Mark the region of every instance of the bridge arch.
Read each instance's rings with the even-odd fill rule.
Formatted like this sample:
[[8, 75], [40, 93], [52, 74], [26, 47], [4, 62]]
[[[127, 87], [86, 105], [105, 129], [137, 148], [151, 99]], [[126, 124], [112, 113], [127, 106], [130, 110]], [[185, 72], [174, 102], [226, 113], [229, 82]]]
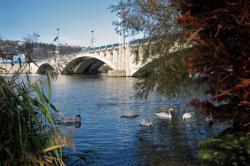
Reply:
[[49, 70], [50, 71], [57, 71], [55, 69], [51, 64], [47, 63], [44, 63], [40, 65], [37, 71], [37, 74], [47, 74]]
[[103, 62], [109, 66], [113, 69], [115, 70], [117, 68], [115, 64], [112, 62], [112, 58], [110, 56], [109, 58], [104, 56], [100, 56], [99, 54], [80, 54], [76, 57], [83, 57], [94, 58], [99, 60]]
[[65, 66], [62, 71], [63, 74], [69, 74], [78, 73], [76, 74], [84, 73], [88, 73], [90, 74], [97, 73], [97, 70], [104, 64], [108, 65], [110, 68], [114, 70], [115, 68], [114, 64], [113, 64], [105, 59], [101, 57], [91, 56], [87, 56], [85, 55], [83, 56], [80, 55], [78, 56], [72, 60], [68, 62]]

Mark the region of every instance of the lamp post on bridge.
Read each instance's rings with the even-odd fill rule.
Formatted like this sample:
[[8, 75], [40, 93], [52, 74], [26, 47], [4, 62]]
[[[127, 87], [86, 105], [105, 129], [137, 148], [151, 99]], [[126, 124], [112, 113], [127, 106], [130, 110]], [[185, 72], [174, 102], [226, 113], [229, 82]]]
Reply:
[[57, 40], [56, 55], [57, 53], [59, 56], [59, 43], [60, 45], [59, 40], [60, 29], [58, 27], [57, 29], [57, 37], [53, 40], [56, 41]]
[[57, 28], [57, 36], [55, 37], [53, 41], [56, 42], [57, 41], [55, 52], [55, 54], [54, 61], [58, 62], [56, 63], [56, 67], [57, 69], [55, 70], [59, 71], [59, 60], [60, 56], [59, 58], [60, 51], [59, 53], [60, 49], [60, 45], [59, 40], [60, 30], [61, 29]]
[[57, 29], [57, 35], [53, 40], [55, 43], [57, 41], [55, 52], [56, 56], [59, 55], [59, 43], [60, 45], [59, 40], [60, 29], [58, 27]]
[[93, 48], [94, 44], [94, 34], [93, 36], [94, 30], [92, 30], [91, 33], [91, 48]]

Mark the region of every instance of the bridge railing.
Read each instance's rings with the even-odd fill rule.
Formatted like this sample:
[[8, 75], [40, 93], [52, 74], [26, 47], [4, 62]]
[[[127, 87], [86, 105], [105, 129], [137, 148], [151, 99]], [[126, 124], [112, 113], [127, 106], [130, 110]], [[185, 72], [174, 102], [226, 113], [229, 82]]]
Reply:
[[106, 50], [118, 48], [119, 47], [119, 43], [114, 43], [116, 44], [112, 44], [98, 47], [90, 48], [91, 47], [83, 48], [82, 51], [87, 52], [92, 52], [90, 53], [97, 52]]

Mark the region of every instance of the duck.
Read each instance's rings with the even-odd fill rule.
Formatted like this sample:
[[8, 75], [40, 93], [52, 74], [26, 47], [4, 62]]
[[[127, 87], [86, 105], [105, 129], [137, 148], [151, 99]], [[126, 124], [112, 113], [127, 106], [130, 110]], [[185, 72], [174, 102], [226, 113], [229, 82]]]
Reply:
[[168, 114], [167, 112], [163, 112], [155, 113], [154, 114], [159, 117], [165, 119], [172, 119], [171, 111], [173, 111], [173, 108], [169, 108], [171, 109], [168, 109]]
[[192, 115], [191, 113], [184, 113], [182, 117], [184, 119], [182, 120], [189, 119], [193, 116]]
[[135, 118], [139, 116], [139, 114], [132, 112], [128, 112], [126, 113], [122, 115], [121, 114], [121, 118]]
[[143, 119], [138, 123], [142, 126], [149, 127], [153, 127], [153, 122], [149, 120]]
[[60, 124], [64, 124], [68, 125], [73, 124], [77, 124], [81, 123], [81, 115], [77, 114], [79, 115], [77, 115], [73, 118], [69, 117], [70, 118], [66, 117], [65, 117], [61, 119], [60, 119], [58, 123]]

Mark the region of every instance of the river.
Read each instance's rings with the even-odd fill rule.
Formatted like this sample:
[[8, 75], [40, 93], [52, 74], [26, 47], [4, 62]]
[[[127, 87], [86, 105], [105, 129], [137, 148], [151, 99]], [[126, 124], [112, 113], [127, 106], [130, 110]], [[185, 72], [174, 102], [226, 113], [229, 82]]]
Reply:
[[[54, 105], [64, 114], [71, 117], [80, 114], [82, 118], [82, 123], [80, 127], [73, 129], [72, 134], [73, 139], [76, 145], [75, 152], [70, 151], [75, 154], [88, 150], [93, 151], [100, 159], [94, 162], [97, 165], [106, 165], [110, 166], [115, 165], [121, 166], [148, 165], [176, 166], [183, 165], [198, 165], [197, 152], [198, 154], [198, 142], [214, 134], [219, 132], [219, 128], [210, 128], [205, 124], [204, 119], [190, 108], [185, 108], [186, 104], [191, 98], [192, 94], [182, 97], [171, 99], [167, 99], [156, 93], [151, 94], [148, 99], [135, 99], [135, 91], [133, 87], [136, 78], [126, 77], [85, 76], [81, 75], [73, 75], [69, 76], [61, 75], [54, 81], [52, 81], [52, 100]], [[172, 120], [162, 120], [156, 117], [154, 113], [160, 110], [169, 108], [172, 107], [176, 110], [172, 114]], [[153, 120], [153, 128], [144, 127], [139, 125], [139, 121], [144, 118]], [[129, 111], [139, 113], [139, 117], [131, 119], [121, 118], [121, 115]], [[186, 112], [191, 112], [193, 116], [191, 119], [183, 121], [182, 114]], [[63, 127], [66, 131], [70, 127]]]

